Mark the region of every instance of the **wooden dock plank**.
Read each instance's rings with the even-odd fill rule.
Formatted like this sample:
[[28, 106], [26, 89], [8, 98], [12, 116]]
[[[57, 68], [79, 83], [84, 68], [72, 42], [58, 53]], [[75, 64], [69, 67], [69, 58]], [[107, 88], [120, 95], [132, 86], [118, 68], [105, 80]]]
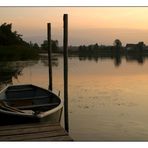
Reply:
[[72, 139], [64, 129], [59, 123], [53, 124], [51, 124], [47, 122], [43, 123], [38, 123], [24, 124], [4, 126], [0, 126], [0, 141], [72, 141]]
[[32, 140], [29, 141], [73, 141], [73, 139], [71, 137], [67, 136], [60, 136], [56, 137], [51, 137], [47, 138], [49, 137], [45, 138], [41, 138]]
[[62, 130], [60, 129], [56, 131], [52, 131], [48, 132], [49, 131], [45, 132], [31, 133], [26, 134], [14, 135], [13, 136], [11, 135], [7, 136], [9, 135], [1, 137], [0, 136], [0, 140], [2, 140], [2, 141], [6, 139], [9, 141], [13, 141], [13, 140], [17, 141], [21, 141], [19, 140], [24, 141], [26, 140], [27, 141], [30, 139], [35, 140], [33, 139], [42, 138], [47, 138], [51, 137], [64, 136], [69, 134], [65, 133], [63, 129]]
[[42, 127], [44, 126], [40, 127], [34, 127], [21, 129], [17, 128], [19, 129], [14, 129], [10, 130], [0, 131], [0, 137], [10, 135], [17, 135], [21, 134], [34, 133], [44, 132], [49, 131], [53, 131], [61, 129], [61, 127], [59, 126], [48, 126]]
[[24, 129], [34, 127], [39, 128], [40, 127], [44, 127], [42, 126], [46, 127], [44, 126], [49, 126], [49, 125], [53, 127], [61, 124], [57, 123], [54, 123], [54, 124], [46, 122], [45, 123], [41, 122], [42, 123], [37, 123], [23, 124], [18, 124], [12, 125], [0, 126], [0, 132], [4, 130], [4, 131], [7, 130], [21, 129]]

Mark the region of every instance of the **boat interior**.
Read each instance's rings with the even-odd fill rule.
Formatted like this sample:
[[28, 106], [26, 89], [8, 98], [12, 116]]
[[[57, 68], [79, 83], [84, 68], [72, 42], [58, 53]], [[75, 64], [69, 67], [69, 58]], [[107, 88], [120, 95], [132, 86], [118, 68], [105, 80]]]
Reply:
[[4, 93], [5, 93], [5, 98], [3, 99], [3, 103], [0, 103], [4, 106], [2, 107], [6, 107], [7, 110], [12, 109], [12, 111], [23, 112], [24, 110], [26, 111], [30, 111], [30, 109], [33, 113], [37, 114], [41, 112], [44, 112], [53, 108], [54, 108], [59, 105], [61, 101], [58, 96], [57, 96], [51, 92], [36, 86], [30, 85], [19, 85], [17, 86], [10, 86], [6, 89]]

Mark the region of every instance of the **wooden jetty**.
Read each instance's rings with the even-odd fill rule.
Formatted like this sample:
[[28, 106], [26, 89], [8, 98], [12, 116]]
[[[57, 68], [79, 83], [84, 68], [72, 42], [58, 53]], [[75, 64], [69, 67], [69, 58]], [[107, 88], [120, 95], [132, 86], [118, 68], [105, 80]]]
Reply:
[[33, 141], [37, 142], [46, 141], [73, 141], [73, 140], [59, 123], [53, 124], [47, 123], [49, 122], [45, 122], [43, 123], [34, 123], [24, 124], [14, 125], [0, 126], [0, 141]]

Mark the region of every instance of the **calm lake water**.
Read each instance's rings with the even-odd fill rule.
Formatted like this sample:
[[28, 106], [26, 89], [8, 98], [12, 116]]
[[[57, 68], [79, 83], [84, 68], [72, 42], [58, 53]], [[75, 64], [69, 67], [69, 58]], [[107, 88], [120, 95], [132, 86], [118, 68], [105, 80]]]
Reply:
[[[77, 141], [108, 141], [113, 140], [118, 141], [125, 140], [127, 141], [148, 140], [148, 60], [140, 61], [134, 59], [128, 60], [124, 58], [118, 63], [113, 59], [104, 58], [100, 58], [97, 60], [80, 58], [78, 57], [69, 57], [69, 120], [70, 134], [73, 139]], [[47, 55], [42, 55], [39, 61], [34, 61], [3, 62], [0, 62], [1, 70], [0, 74], [1, 86], [1, 90], [5, 85], [3, 79], [9, 83], [18, 84], [31, 83], [48, 89], [48, 74]], [[61, 98], [63, 98], [63, 58], [60, 56], [54, 56], [53, 63], [53, 90], [57, 95], [60, 90]], [[62, 121], [61, 120], [63, 126], [63, 119]]]

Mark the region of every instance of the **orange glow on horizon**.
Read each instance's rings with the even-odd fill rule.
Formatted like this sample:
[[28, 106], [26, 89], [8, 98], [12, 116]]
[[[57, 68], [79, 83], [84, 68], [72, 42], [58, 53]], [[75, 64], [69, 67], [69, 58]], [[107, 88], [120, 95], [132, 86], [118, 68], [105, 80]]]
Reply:
[[[46, 36], [46, 23], [51, 21], [53, 30], [54, 38], [61, 38], [62, 29], [63, 25], [63, 20], [62, 18], [64, 13], [69, 14], [69, 32], [72, 32], [72, 40], [77, 43], [79, 42], [74, 39], [79, 37], [79, 33], [74, 34], [76, 31], [79, 32], [79, 30], [84, 31], [80, 34], [86, 33], [85, 37], [87, 37], [92, 31], [96, 32], [96, 30], [100, 29], [104, 29], [103, 33], [98, 33], [100, 37], [105, 36], [105, 37], [109, 35], [109, 39], [104, 38], [100, 39], [100, 42], [107, 43], [112, 43], [114, 38], [121, 38], [123, 41], [127, 39], [130, 42], [136, 42], [140, 39], [135, 34], [136, 30], [141, 31], [140, 36], [141, 40], [143, 40], [148, 43], [148, 35], [147, 37], [148, 29], [148, 7], [1, 7], [0, 10], [1, 15], [0, 22], [2, 23], [6, 22], [14, 24], [13, 29], [19, 32], [25, 36], [23, 37], [27, 37], [34, 38], [31, 36]], [[93, 41], [87, 38], [86, 38], [84, 42], [97, 42], [97, 36], [92, 35], [94, 39]], [[109, 29], [114, 31], [110, 32], [105, 29]], [[117, 33], [112, 29], [118, 29]], [[127, 30], [134, 30], [134, 33], [129, 31]], [[124, 32], [125, 29], [125, 34]]]

